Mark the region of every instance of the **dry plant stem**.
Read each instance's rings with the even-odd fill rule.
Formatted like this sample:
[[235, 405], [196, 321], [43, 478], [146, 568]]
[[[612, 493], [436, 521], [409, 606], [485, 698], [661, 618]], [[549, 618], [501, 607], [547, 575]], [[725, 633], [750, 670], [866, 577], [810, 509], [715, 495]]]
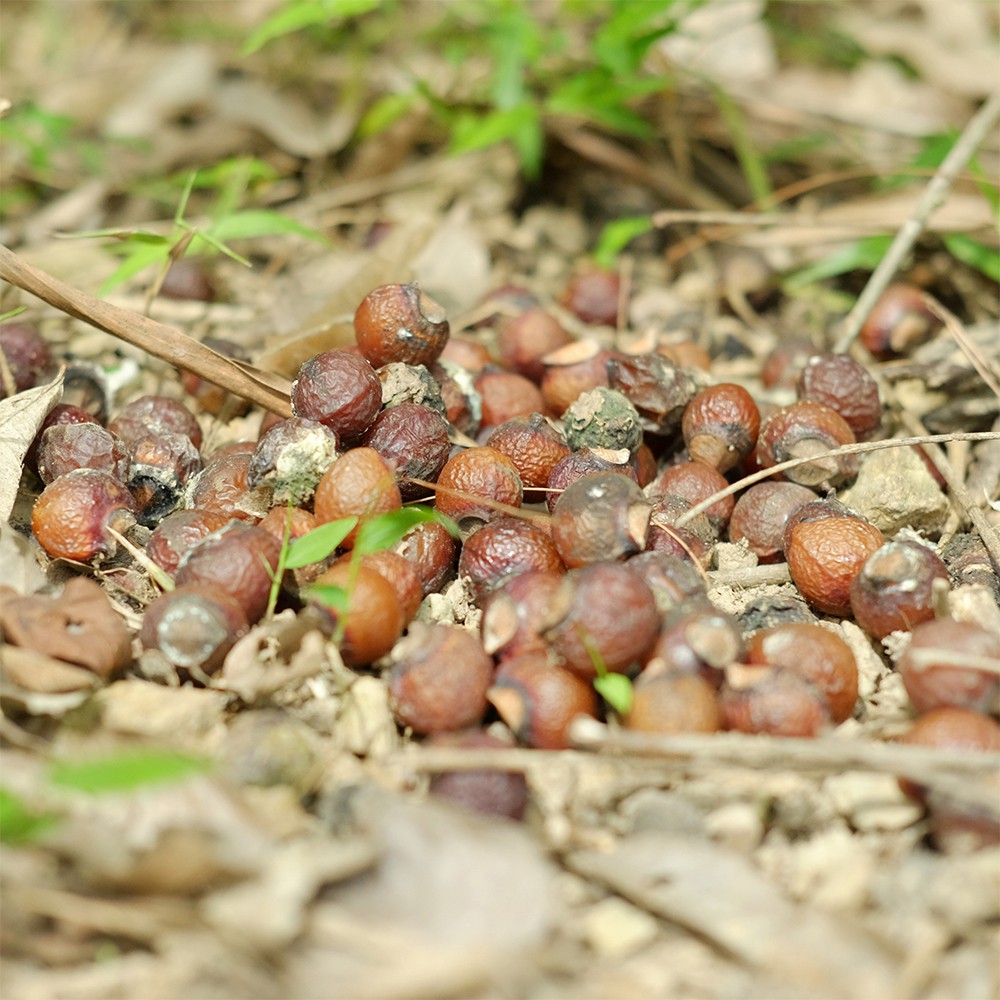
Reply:
[[[654, 227], [659, 228], [692, 223], [701, 225], [751, 229], [775, 227], [788, 228], [828, 228], [840, 230], [846, 228], [843, 220], [830, 220], [814, 214], [800, 214], [793, 212], [724, 212], [677, 210], [658, 211], [652, 215], [651, 222]], [[886, 231], [887, 225], [876, 222], [866, 223], [856, 223], [851, 221], [850, 228], [880, 233]]]
[[1000, 675], [1000, 659], [993, 657], [970, 654], [944, 648], [933, 648], [928, 647], [909, 651], [908, 655], [915, 668], [924, 669], [929, 667], [940, 668], [972, 669]]
[[991, 370], [987, 359], [983, 357], [977, 346], [969, 337], [957, 317], [949, 310], [930, 295], [924, 294], [922, 298], [928, 309], [936, 315], [943, 323], [984, 382], [996, 396], [1000, 397], [1000, 384]]
[[842, 329], [832, 349], [836, 353], [846, 353], [855, 339], [869, 313], [926, 226], [931, 215], [940, 207], [956, 177], [1000, 118], [1000, 90], [989, 97], [972, 118], [923, 192], [911, 217], [899, 230], [888, 250], [872, 274], [857, 301], [844, 321]]
[[709, 571], [706, 576], [711, 586], [726, 585], [736, 587], [751, 587], [792, 582], [787, 563], [775, 563], [737, 569]]
[[406, 477], [406, 482], [422, 486], [435, 494], [440, 492], [460, 499], [471, 500], [497, 511], [529, 521], [550, 522], [550, 516], [546, 513], [509, 505], [486, 497], [479, 496], [463, 491], [441, 486], [436, 483], [414, 477]]
[[90, 324], [171, 364], [189, 371], [239, 396], [285, 417], [292, 416], [289, 397], [290, 383], [282, 377], [227, 358], [177, 330], [142, 315], [95, 298], [28, 264], [6, 246], [0, 246], [0, 277], [67, 314]]
[[[953, 499], [963, 510], [980, 536], [988, 552], [996, 572], [1000, 575], [1000, 538], [981, 509], [969, 493], [957, 472], [937, 446], [937, 438], [942, 437], [946, 440], [975, 440], [996, 439], [999, 435], [995, 432], [985, 432], [988, 438], [978, 438], [973, 435], [948, 435], [928, 436], [922, 440], [916, 439], [946, 482]], [[923, 429], [923, 425], [918, 418], [904, 411], [901, 415], [902, 422], [910, 430]]]
[[682, 514], [675, 523], [675, 527], [682, 527], [717, 502], [771, 476], [805, 463], [848, 454], [860, 454], [888, 448], [943, 443], [949, 441], [979, 441], [1000, 439], [1000, 432], [981, 432], [955, 433], [936, 435], [923, 435], [909, 438], [891, 439], [850, 444], [816, 455], [789, 460], [747, 476], [710, 496]]

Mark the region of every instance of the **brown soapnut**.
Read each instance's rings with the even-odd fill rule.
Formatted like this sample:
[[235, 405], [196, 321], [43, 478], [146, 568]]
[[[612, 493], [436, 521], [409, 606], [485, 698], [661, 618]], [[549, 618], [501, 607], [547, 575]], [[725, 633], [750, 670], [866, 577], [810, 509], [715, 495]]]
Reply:
[[514, 462], [504, 454], [490, 447], [481, 446], [460, 451], [449, 459], [438, 477], [435, 504], [437, 511], [458, 521], [472, 518], [484, 521], [494, 520], [507, 514], [494, 504], [521, 507], [523, 492], [522, 482]]
[[[702, 462], [686, 461], [666, 467], [645, 490], [647, 496], [654, 497], [670, 495], [680, 496], [695, 506], [730, 485], [717, 469]], [[729, 522], [735, 505], [735, 499], [730, 495], [714, 503], [704, 512], [717, 532], [721, 532]]]
[[685, 408], [682, 420], [682, 431], [691, 459], [705, 463], [724, 473], [744, 461], [754, 449], [760, 425], [760, 416], [757, 406], [749, 392], [741, 386], [731, 383], [722, 383], [699, 390]]
[[695, 394], [695, 385], [691, 377], [678, 366], [660, 353], [651, 352], [635, 354], [616, 353], [607, 363], [608, 385], [623, 394], [636, 409], [643, 430], [664, 436], [672, 433], [679, 427], [685, 409]]
[[[983, 712], [997, 712], [1000, 706], [1000, 636], [974, 623], [940, 619], [922, 622], [913, 629], [911, 640], [899, 658], [897, 668], [913, 706], [920, 713], [945, 706]], [[974, 664], [983, 663], [982, 670]]]
[[781, 667], [737, 667], [729, 669], [719, 697], [726, 728], [747, 733], [759, 733], [777, 736], [811, 738], [818, 735], [830, 725], [830, 718], [826, 700], [817, 687], [793, 670]]
[[389, 678], [390, 703], [396, 722], [418, 733], [427, 735], [464, 728], [479, 722], [488, 708], [487, 693], [493, 679], [493, 664], [476, 635], [468, 630], [448, 625], [414, 622], [407, 635], [394, 647]]
[[878, 359], [887, 359], [906, 353], [928, 340], [941, 326], [941, 320], [930, 310], [922, 293], [917, 287], [903, 283], [888, 285], [877, 301], [863, 324], [858, 336], [866, 348]]
[[60, 476], [44, 489], [34, 504], [32, 515], [32, 530], [37, 541], [50, 557], [85, 562], [97, 562], [116, 552], [117, 543], [109, 529], [125, 534], [135, 523], [137, 507], [127, 487], [106, 472], [94, 469], [80, 468]]
[[441, 590], [454, 571], [458, 547], [457, 541], [444, 526], [437, 522], [423, 522], [411, 529], [395, 547], [394, 551], [401, 555], [414, 566], [421, 583], [424, 596]]
[[587, 448], [582, 448], [563, 457], [553, 466], [546, 484], [546, 505], [551, 513], [562, 492], [574, 481], [589, 473], [606, 472], [614, 472], [625, 476], [633, 481], [638, 482], [636, 471], [629, 459], [628, 454], [624, 450], [609, 451]]
[[609, 385], [607, 365], [612, 356], [610, 351], [595, 341], [582, 340], [573, 342], [543, 357], [545, 368], [540, 385], [544, 402], [550, 413], [559, 416], [584, 392]]
[[853, 615], [860, 626], [873, 638], [882, 639], [892, 631], [911, 629], [918, 624], [934, 617], [935, 581], [942, 581], [935, 586], [948, 589], [948, 572], [943, 562], [931, 548], [918, 542], [898, 539], [885, 544], [870, 555], [851, 585], [850, 598]]
[[449, 425], [446, 419], [428, 406], [412, 403], [400, 403], [381, 412], [363, 439], [364, 445], [375, 450], [393, 471], [402, 500], [414, 500], [426, 495], [427, 488], [407, 481], [410, 477], [435, 482], [450, 455]]
[[636, 731], [655, 733], [708, 733], [718, 731], [722, 725], [722, 714], [715, 688], [702, 677], [695, 674], [684, 674], [647, 668], [639, 675], [633, 686], [632, 703], [623, 720], [625, 728]]
[[178, 585], [201, 584], [224, 591], [236, 599], [243, 609], [248, 621], [252, 624], [262, 617], [267, 607], [272, 575], [277, 568], [281, 544], [274, 536], [256, 526], [234, 521], [220, 532], [207, 537], [195, 546], [183, 559], [174, 579]]
[[[860, 517], [836, 516], [793, 523], [794, 514], [785, 533], [786, 541], [785, 555], [791, 576], [799, 590], [813, 608], [830, 615], [849, 616], [851, 612], [851, 586], [870, 555], [883, 544], [884, 539], [878, 528]], [[809, 504], [798, 510], [800, 516]]]
[[728, 526], [729, 540], [734, 543], [746, 539], [749, 550], [755, 554], [761, 563], [780, 562], [783, 552], [783, 537], [786, 524], [790, 515], [804, 504], [816, 499], [816, 494], [807, 488], [796, 483], [764, 481], [751, 486], [736, 501]]
[[565, 567], [550, 534], [535, 523], [514, 517], [503, 517], [482, 525], [465, 539], [459, 559], [458, 575], [470, 579], [480, 602], [493, 590], [508, 579], [529, 571], [539, 571], [556, 574], [564, 573]]
[[802, 369], [797, 385], [799, 399], [825, 404], [837, 412], [851, 428], [857, 440], [862, 441], [872, 437], [881, 426], [882, 410], [878, 384], [865, 367], [847, 354], [824, 354], [811, 357]]
[[401, 361], [413, 365], [430, 365], [439, 357], [449, 336], [450, 329], [444, 308], [421, 290], [416, 283], [382, 285], [369, 292], [355, 311], [354, 326], [358, 345], [364, 358], [377, 368], [388, 363]]
[[20, 321], [0, 323], [0, 399], [14, 395], [39, 384], [54, 365], [51, 353], [44, 340], [32, 324]]
[[497, 349], [500, 361], [504, 367], [530, 379], [534, 383], [539, 384], [545, 371], [544, 356], [570, 343], [572, 339], [553, 314], [536, 305], [513, 316], [499, 320], [497, 336]]
[[780, 473], [783, 479], [809, 487], [836, 487], [856, 473], [856, 456], [844, 454], [826, 457], [819, 457], [840, 446], [855, 443], [856, 437], [847, 422], [834, 410], [822, 403], [802, 400], [781, 409], [766, 419], [761, 425], [756, 450], [757, 461], [762, 468], [768, 468], [792, 459], [812, 459]]
[[173, 666], [186, 670], [194, 670], [210, 675], [221, 666], [226, 654], [245, 631], [248, 623], [242, 607], [232, 596], [212, 586], [191, 584], [161, 595], [146, 608], [139, 637], [144, 648], [159, 650]]
[[570, 484], [559, 497], [553, 508], [551, 524], [552, 538], [559, 555], [567, 567], [577, 567], [603, 560], [616, 560], [641, 551], [645, 542], [651, 507], [636, 483], [617, 472], [596, 472], [581, 477]]
[[172, 575], [186, 553], [204, 538], [226, 525], [229, 519], [223, 513], [192, 508], [174, 511], [163, 518], [151, 533], [146, 545], [146, 554], [165, 572]]
[[378, 453], [370, 447], [357, 447], [347, 451], [332, 464], [317, 484], [314, 500], [314, 513], [321, 524], [352, 516], [358, 517], [358, 524], [343, 540], [342, 545], [347, 548], [352, 547], [362, 524], [381, 514], [399, 509], [402, 503], [393, 472]]
[[202, 431], [195, 417], [182, 403], [162, 395], [145, 395], [126, 403], [108, 423], [108, 430], [117, 435], [128, 447], [136, 438], [145, 437], [150, 433], [167, 432], [181, 434], [189, 438], [196, 449], [200, 450], [203, 439]]
[[598, 705], [594, 688], [586, 680], [555, 664], [541, 651], [529, 651], [505, 659], [498, 668], [494, 682], [488, 693], [489, 701], [521, 743], [539, 749], [566, 749], [569, 745], [568, 734], [571, 722], [580, 715], [596, 718]]
[[485, 442], [487, 446], [495, 449], [508, 456], [516, 466], [524, 487], [545, 487], [556, 464], [571, 453], [564, 434], [545, 417], [536, 412], [529, 415], [513, 418], [495, 427]]
[[[382, 576], [395, 592], [396, 600], [403, 614], [404, 627], [413, 620], [424, 596], [420, 579], [413, 564], [402, 556], [390, 550], [378, 550], [363, 554], [360, 559], [361, 567], [370, 569]], [[341, 557], [334, 565], [349, 561], [353, 557], [349, 554]]]
[[372, 424], [382, 405], [382, 385], [372, 365], [363, 357], [347, 349], [336, 349], [313, 356], [303, 364], [291, 388], [291, 404], [294, 415], [322, 423], [335, 433], [340, 442], [352, 443], [360, 439]]
[[814, 684], [825, 696], [831, 718], [834, 723], [841, 723], [852, 715], [858, 695], [858, 672], [855, 659], [847, 643], [831, 631], [817, 624], [786, 624], [757, 633], [748, 641], [746, 663], [751, 664], [767, 664], [792, 670]]
[[652, 592], [643, 580], [620, 563], [597, 562], [569, 572], [552, 598], [542, 628], [542, 635], [567, 667], [580, 676], [590, 680], [598, 674], [598, 659], [608, 671], [623, 672], [644, 658], [655, 641], [659, 625], [659, 615]]
[[660, 633], [648, 656], [649, 666], [675, 673], [698, 674], [716, 688], [720, 686], [723, 678], [722, 671], [742, 658], [744, 645], [738, 624], [732, 616], [716, 609], [699, 594], [693, 604], [681, 604], [665, 617]]
[[189, 482], [186, 493], [186, 506], [219, 513], [227, 518], [235, 518], [252, 524], [258, 522], [267, 510], [269, 498], [266, 491], [260, 492], [252, 490], [249, 484], [249, 472], [252, 456], [245, 452], [212, 457], [200, 472]]
[[560, 296], [559, 302], [586, 324], [616, 326], [621, 292], [621, 278], [618, 272], [587, 264], [572, 275]]
[[485, 651], [502, 659], [528, 651], [547, 650], [547, 645], [540, 633], [551, 599], [561, 582], [562, 573], [532, 570], [509, 578], [490, 594], [484, 603], [481, 621], [481, 636]]
[[130, 459], [123, 443], [115, 436], [95, 422], [69, 422], [54, 424], [42, 432], [36, 456], [38, 474], [44, 484], [49, 484], [60, 475], [78, 468], [93, 468], [105, 471], [123, 483], [128, 481]]
[[348, 560], [337, 562], [316, 579], [316, 586], [341, 588], [346, 593], [347, 613], [331, 609], [331, 615], [336, 620], [342, 620], [343, 640], [340, 648], [343, 661], [350, 666], [369, 664], [390, 652], [405, 628], [405, 612], [395, 588], [383, 575], [371, 566], [354, 565]]
[[484, 427], [496, 426], [516, 417], [526, 416], [544, 409], [545, 402], [537, 385], [524, 376], [511, 372], [488, 368], [474, 378], [473, 384], [481, 399], [481, 422]]
[[292, 417], [273, 424], [262, 432], [256, 444], [248, 466], [247, 483], [252, 489], [264, 485], [270, 490], [272, 503], [283, 505], [304, 505], [312, 499], [317, 483], [338, 455], [338, 442], [336, 434], [322, 423], [302, 417]]
[[663, 614], [681, 605], [691, 603], [695, 599], [703, 599], [706, 595], [704, 578], [687, 558], [656, 551], [645, 551], [625, 561], [624, 565], [631, 571], [639, 574], [652, 591], [659, 611]]

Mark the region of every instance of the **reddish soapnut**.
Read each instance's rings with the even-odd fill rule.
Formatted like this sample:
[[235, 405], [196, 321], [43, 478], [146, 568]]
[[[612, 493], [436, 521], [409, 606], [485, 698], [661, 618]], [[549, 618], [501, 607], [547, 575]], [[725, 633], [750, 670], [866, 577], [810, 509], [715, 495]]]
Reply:
[[308, 503], [312, 498], [319, 480], [338, 456], [338, 442], [336, 434], [322, 423], [302, 417], [291, 417], [272, 424], [262, 432], [253, 449], [247, 472], [247, 481], [250, 488], [265, 487], [270, 491], [271, 503], [283, 505], [291, 504], [296, 506]]
[[848, 644], [837, 635], [817, 624], [800, 623], [784, 625], [756, 633], [748, 642], [746, 663], [751, 664], [766, 664], [791, 670], [798, 673], [817, 687], [825, 697], [832, 721], [837, 724], [851, 717], [858, 697], [858, 672], [856, 662]]
[[[493, 768], [481, 770], [442, 771], [432, 775], [429, 788], [431, 794], [486, 816], [496, 816], [516, 820], [522, 819], [529, 800], [529, 792], [524, 773], [517, 771], [504, 771]], [[476, 750], [495, 750], [509, 748], [510, 744], [485, 730], [473, 729], [451, 733], [441, 733], [429, 738], [424, 746]]]
[[690, 376], [660, 353], [623, 354], [619, 352], [607, 362], [608, 385], [623, 394], [636, 409], [643, 429], [654, 434], [666, 435], [678, 430], [685, 409], [695, 395], [695, 385]]
[[521, 479], [513, 460], [491, 447], [480, 446], [461, 451], [450, 458], [438, 477], [434, 504], [439, 512], [459, 521], [469, 518], [490, 521], [506, 515], [504, 511], [496, 508], [490, 501], [513, 507], [521, 507], [523, 495]]
[[162, 570], [171, 575], [175, 572], [182, 559], [199, 541], [228, 524], [229, 518], [220, 512], [190, 508], [174, 511], [163, 518], [153, 530], [146, 545], [146, 553]]
[[766, 358], [761, 371], [761, 380], [765, 388], [793, 388], [796, 384], [802, 369], [808, 360], [819, 352], [810, 338], [800, 336], [782, 339]]
[[616, 326], [621, 290], [621, 278], [617, 271], [587, 265], [572, 275], [559, 297], [559, 303], [585, 323], [595, 325]]
[[612, 356], [610, 351], [594, 341], [576, 341], [544, 356], [543, 361], [545, 367], [540, 386], [545, 405], [551, 414], [560, 415], [584, 392], [609, 385], [607, 365]]
[[63, 403], [58, 403], [50, 410], [43, 420], [25, 456], [25, 464], [30, 468], [37, 470], [37, 455], [42, 436], [49, 427], [72, 424], [89, 423], [99, 426], [100, 422], [96, 416], [79, 406]]
[[584, 448], [562, 457], [553, 467], [546, 484], [546, 504], [551, 514], [563, 491], [572, 483], [583, 476], [593, 473], [614, 472], [624, 476], [638, 483], [636, 472], [625, 452], [621, 450], [609, 451], [598, 449]]
[[651, 449], [646, 443], [642, 443], [632, 456], [631, 462], [638, 484], [642, 487], [649, 485], [655, 478], [658, 471], [656, 459]]
[[449, 336], [450, 329], [444, 308], [414, 284], [384, 284], [369, 292], [355, 311], [354, 325], [358, 346], [363, 356], [376, 368], [391, 362], [430, 365], [440, 356]]
[[887, 543], [870, 555], [852, 584], [850, 594], [852, 611], [856, 621], [872, 638], [881, 639], [893, 631], [911, 629], [918, 624], [934, 617], [935, 581], [941, 580], [947, 590], [948, 571], [941, 559], [927, 546], [914, 541], [896, 540]]
[[304, 363], [291, 387], [291, 404], [294, 415], [322, 423], [337, 435], [338, 441], [351, 443], [360, 439], [374, 421], [382, 405], [382, 385], [372, 365], [363, 357], [347, 349], [335, 349], [315, 356]]
[[117, 544], [109, 529], [125, 534], [136, 522], [136, 506], [132, 495], [124, 485], [105, 471], [82, 468], [64, 474], [47, 486], [35, 502], [32, 513], [32, 530], [37, 541], [50, 557], [85, 562], [98, 562], [116, 552]]
[[[347, 609], [343, 616], [343, 640], [339, 646], [343, 661], [350, 666], [369, 664], [389, 653], [405, 629], [405, 614], [395, 587], [374, 567], [352, 566], [349, 560], [336, 562], [316, 579], [315, 586], [340, 588], [347, 593]], [[328, 608], [328, 612], [335, 621], [342, 617], [340, 612]]]
[[478, 341], [463, 337], [450, 337], [442, 351], [439, 360], [451, 362], [460, 366], [471, 373], [476, 374], [483, 370], [493, 360], [487, 347]]
[[541, 305], [539, 299], [529, 288], [513, 283], [506, 283], [487, 292], [481, 299], [479, 304], [486, 315], [474, 325], [474, 329], [494, 328], [501, 324], [504, 320]]
[[249, 486], [248, 480], [251, 455], [243, 452], [210, 459], [201, 471], [188, 485], [186, 506], [215, 512], [224, 515], [227, 519], [234, 518], [251, 523], [259, 521], [267, 508], [262, 497], [256, 496]]
[[851, 616], [850, 592], [854, 580], [871, 554], [883, 544], [884, 538], [878, 528], [860, 517], [834, 517], [801, 521], [787, 530], [785, 556], [792, 579], [803, 596], [813, 608], [829, 615]]
[[544, 652], [528, 652], [505, 659], [498, 668], [494, 682], [488, 693], [489, 701], [520, 742], [531, 747], [550, 750], [565, 749], [569, 746], [568, 734], [571, 723], [579, 714], [596, 719], [598, 706], [596, 694], [591, 684], [575, 674], [551, 662]]
[[705, 372], [709, 372], [711, 365], [711, 359], [708, 353], [702, 346], [691, 340], [686, 339], [675, 342], [658, 344], [656, 352], [679, 367], [700, 369]]
[[680, 517], [688, 517], [693, 505], [690, 501], [680, 496], [669, 494], [656, 497], [652, 504], [649, 531], [645, 547], [649, 550], [675, 554], [702, 563], [707, 567], [707, 558], [713, 546], [719, 537], [714, 525], [704, 512], [694, 516], [681, 527], [676, 526]]
[[941, 326], [941, 321], [929, 308], [919, 288], [903, 283], [897, 283], [888, 286], [877, 301], [862, 326], [859, 335], [861, 342], [875, 357], [883, 360], [904, 354], [930, 339]]
[[725, 727], [736, 731], [789, 737], [810, 738], [817, 736], [831, 724], [825, 697], [815, 686], [795, 671], [780, 667], [735, 667], [727, 671], [727, 678], [719, 696]]
[[540, 632], [551, 599], [561, 582], [562, 572], [527, 571], [507, 580], [491, 593], [484, 604], [481, 622], [481, 635], [484, 648], [489, 655], [496, 655], [500, 660], [529, 651], [546, 651], [547, 645]]
[[816, 499], [816, 494], [806, 487], [794, 483], [765, 481], [752, 486], [737, 499], [728, 525], [729, 541], [736, 542], [746, 539], [749, 550], [755, 554], [761, 564], [782, 561], [784, 531], [789, 517], [804, 504]]
[[[977, 808], [975, 804], [935, 792], [902, 777], [898, 782], [904, 793], [928, 808], [932, 838], [938, 847], [948, 852], [976, 850], [986, 847], [995, 847], [1000, 841], [1000, 828], [995, 815]], [[993, 718], [980, 713], [958, 708], [942, 707], [930, 711], [920, 716], [899, 742], [907, 744], [968, 753], [1000, 753], [1000, 726]], [[983, 776], [984, 791], [1000, 790], [995, 772]]]
[[226, 654], [249, 626], [241, 604], [230, 595], [214, 587], [201, 584], [191, 584], [161, 595], [146, 608], [139, 637], [144, 648], [159, 650], [174, 667], [211, 674], [221, 667]]
[[[701, 462], [687, 461], [666, 467], [646, 489], [647, 496], [655, 497], [673, 495], [681, 497], [693, 505], [697, 505], [716, 493], [727, 488], [729, 484], [725, 477], [716, 469]], [[716, 533], [721, 532], [729, 522], [735, 505], [735, 499], [731, 495], [714, 502], [705, 512]]]
[[188, 257], [176, 260], [170, 266], [159, 289], [159, 296], [172, 299], [212, 302], [216, 297], [215, 287], [201, 260]]
[[39, 477], [47, 485], [61, 475], [78, 468], [91, 468], [103, 471], [124, 483], [128, 481], [130, 459], [123, 443], [115, 436], [95, 422], [72, 422], [54, 424], [42, 432], [37, 453], [37, 466]]
[[406, 534], [393, 550], [413, 564], [421, 583], [424, 596], [441, 590], [454, 571], [458, 552], [458, 541], [438, 522], [425, 522], [417, 525]]
[[[1000, 709], [1000, 636], [976, 624], [945, 619], [925, 621], [913, 629], [910, 642], [899, 658], [896, 666], [911, 702], [919, 714], [937, 708], [948, 707], [994, 713]], [[970, 657], [974, 663], [980, 660], [987, 664], [987, 669], [978, 669], [967, 662]]]
[[620, 563], [600, 562], [570, 571], [554, 594], [543, 623], [542, 635], [569, 669], [585, 679], [592, 679], [599, 672], [594, 660], [599, 657], [608, 671], [623, 672], [644, 658], [655, 641], [660, 621], [652, 591], [639, 576]]
[[[380, 550], [363, 554], [360, 559], [360, 566], [375, 571], [392, 587], [403, 615], [404, 627], [413, 620], [424, 596], [420, 579], [416, 569], [412, 563], [397, 553], [389, 550]], [[333, 565], [348, 562], [352, 557], [349, 553], [337, 560]]]
[[249, 623], [254, 623], [262, 617], [266, 609], [271, 585], [271, 577], [278, 565], [281, 543], [270, 533], [255, 526], [236, 521], [218, 533], [207, 537], [193, 548], [183, 559], [175, 575], [177, 585], [198, 584], [216, 588], [231, 595], [241, 605]]
[[394, 649], [389, 677], [390, 704], [397, 723], [419, 734], [429, 735], [464, 728], [478, 723], [488, 708], [487, 694], [493, 679], [493, 665], [475, 633], [449, 625], [414, 622], [407, 635]]
[[497, 336], [497, 349], [500, 362], [507, 369], [528, 378], [536, 384], [540, 383], [545, 370], [544, 357], [572, 342], [571, 336], [550, 312], [536, 306], [525, 310], [514, 316], [499, 320]]
[[682, 433], [691, 458], [709, 465], [724, 473], [744, 461], [755, 447], [760, 426], [760, 415], [756, 404], [747, 390], [733, 383], [721, 383], [698, 391], [684, 409], [682, 420]]
[[167, 432], [182, 435], [190, 439], [196, 450], [200, 450], [203, 442], [202, 431], [194, 415], [181, 403], [163, 395], [144, 395], [126, 404], [108, 423], [108, 430], [118, 436], [128, 448], [136, 440], [152, 434]]
[[597, 472], [582, 476], [569, 484], [554, 505], [551, 520], [552, 540], [564, 564], [571, 568], [606, 560], [618, 560], [641, 551], [644, 546], [648, 528], [651, 506], [636, 483], [617, 472]]
[[820, 456], [838, 447], [855, 443], [856, 438], [849, 425], [836, 411], [821, 403], [802, 400], [781, 409], [764, 421], [759, 432], [756, 453], [758, 464], [765, 469], [792, 459], [813, 459], [780, 473], [783, 479], [809, 487], [836, 487], [855, 474], [857, 464], [855, 455]]
[[495, 426], [516, 417], [528, 416], [545, 408], [545, 402], [539, 389], [534, 383], [522, 375], [492, 368], [488, 368], [474, 378], [473, 384], [481, 399], [481, 422], [484, 427]]
[[202, 468], [201, 456], [189, 438], [181, 434], [162, 432], [133, 439], [130, 446], [131, 462], [127, 483], [137, 502], [139, 523], [153, 528], [165, 516], [177, 508], [183, 499], [186, 486]]
[[709, 733], [717, 731], [722, 727], [722, 714], [715, 688], [701, 676], [647, 669], [639, 675], [633, 686], [632, 704], [623, 720], [624, 728], [635, 731], [654, 733]]
[[283, 543], [285, 539], [294, 540], [303, 536], [318, 527], [320, 523], [313, 513], [302, 507], [273, 507], [259, 523], [258, 527], [267, 531]]
[[433, 364], [430, 371], [439, 385], [446, 418], [451, 426], [463, 434], [474, 435], [481, 425], [481, 400], [473, 384], [474, 377], [472, 373], [455, 364], [444, 361]]
[[811, 357], [804, 366], [797, 382], [798, 399], [824, 404], [834, 410], [843, 418], [859, 441], [870, 439], [880, 429], [882, 418], [882, 407], [877, 383], [864, 366], [847, 354], [825, 354]]
[[516, 417], [493, 428], [484, 444], [504, 454], [513, 461], [525, 487], [545, 487], [555, 465], [570, 453], [564, 434], [538, 412], [526, 416]]
[[661, 552], [647, 550], [627, 560], [624, 564], [629, 570], [638, 574], [651, 589], [661, 615], [679, 606], [706, 598], [705, 581], [688, 558]]
[[40, 384], [55, 365], [49, 348], [34, 326], [28, 323], [15, 321], [0, 324], [0, 398], [11, 396]]
[[375, 450], [394, 472], [402, 500], [414, 500], [426, 495], [426, 488], [407, 481], [410, 477], [435, 482], [450, 456], [449, 424], [443, 417], [428, 406], [410, 403], [401, 403], [381, 412], [363, 439], [364, 445]]
[[480, 602], [492, 591], [510, 578], [529, 571], [539, 571], [561, 575], [565, 568], [551, 536], [544, 529], [529, 521], [513, 517], [504, 517], [484, 524], [475, 530], [464, 542], [458, 564], [458, 576], [469, 578]]
[[744, 651], [744, 645], [738, 624], [732, 616], [717, 610], [703, 598], [693, 605], [681, 605], [668, 614], [648, 657], [649, 668], [667, 672], [699, 675], [716, 689], [721, 685], [723, 677], [722, 671], [740, 661]]
[[402, 502], [393, 472], [376, 451], [368, 447], [357, 447], [346, 452], [334, 462], [320, 480], [315, 490], [314, 513], [321, 524], [352, 516], [360, 518], [358, 524], [341, 543], [346, 548], [352, 547], [358, 531], [363, 524], [380, 514], [399, 509]]

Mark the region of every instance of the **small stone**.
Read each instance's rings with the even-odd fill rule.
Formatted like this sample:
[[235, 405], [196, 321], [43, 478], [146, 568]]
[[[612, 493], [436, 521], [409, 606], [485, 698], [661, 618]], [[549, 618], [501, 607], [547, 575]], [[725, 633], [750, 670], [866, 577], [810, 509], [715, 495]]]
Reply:
[[906, 797], [901, 791], [897, 780], [893, 775], [885, 774], [849, 772], [827, 778], [823, 786], [838, 813], [845, 817], [855, 829], [864, 832], [902, 830], [916, 823], [923, 814], [922, 807]]
[[647, 913], [617, 897], [610, 897], [589, 908], [584, 919], [584, 933], [588, 945], [599, 956], [609, 958], [621, 958], [634, 953], [652, 941], [658, 934], [659, 926], [656, 920]]
[[748, 853], [758, 847], [764, 835], [764, 826], [761, 808], [758, 804], [746, 802], [731, 802], [711, 812], [706, 818], [705, 823], [707, 832], [712, 839], [718, 843], [743, 853]]

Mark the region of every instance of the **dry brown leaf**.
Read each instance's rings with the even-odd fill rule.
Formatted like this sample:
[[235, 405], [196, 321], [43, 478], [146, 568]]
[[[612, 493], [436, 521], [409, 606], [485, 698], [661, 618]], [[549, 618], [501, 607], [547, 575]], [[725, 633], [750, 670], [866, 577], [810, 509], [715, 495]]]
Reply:
[[0, 400], [0, 521], [7, 522], [13, 507], [19, 486], [24, 457], [42, 422], [53, 406], [58, 402], [62, 392], [63, 376], [61, 371], [58, 376], [50, 382]]

